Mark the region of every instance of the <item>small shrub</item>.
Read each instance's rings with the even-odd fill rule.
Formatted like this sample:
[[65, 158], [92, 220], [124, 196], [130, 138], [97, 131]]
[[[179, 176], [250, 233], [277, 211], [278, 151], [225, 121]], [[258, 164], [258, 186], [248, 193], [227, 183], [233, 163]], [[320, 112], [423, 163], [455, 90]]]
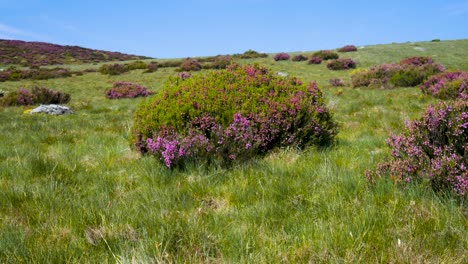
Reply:
[[178, 75], [178, 77], [182, 80], [188, 79], [188, 78], [192, 77], [192, 74], [191, 74], [187, 72], [180, 72]]
[[38, 104], [64, 104], [70, 102], [70, 95], [66, 93], [59, 91], [52, 90], [48, 88], [36, 86], [32, 86], [30, 91], [25, 88], [21, 88], [16, 91], [6, 94], [1, 100], [1, 104], [5, 106], [20, 106]]
[[202, 69], [202, 65], [196, 60], [191, 58], [188, 58], [184, 60], [180, 66], [179, 70], [182, 71], [199, 71]]
[[344, 46], [338, 49], [338, 52], [353, 52], [357, 51], [357, 47], [353, 45], [348, 45]]
[[319, 57], [311, 57], [308, 62], [308, 64], [321, 64], [323, 60]]
[[350, 58], [345, 58], [347, 59], [341, 58], [340, 59], [336, 59], [330, 60], [327, 64], [327, 68], [331, 70], [346, 70], [354, 68], [356, 68], [356, 63]]
[[127, 67], [125, 65], [119, 64], [115, 63], [117, 64], [105, 64], [101, 66], [98, 70], [101, 74], [114, 75], [119, 75], [121, 74], [129, 71]]
[[344, 86], [344, 82], [340, 79], [335, 77], [336, 78], [333, 78], [329, 79], [329, 82], [331, 86], [335, 87], [339, 87]]
[[430, 78], [420, 86], [421, 90], [425, 93], [433, 96], [440, 99], [454, 99], [458, 98], [463, 99], [468, 99], [468, 72], [446, 72], [444, 73], [438, 74]]
[[323, 60], [338, 59], [339, 57], [338, 53], [335, 52], [330, 50], [321, 50], [312, 54], [312, 57], [318, 57], [322, 59]]
[[257, 155], [262, 155], [277, 147], [289, 146], [304, 147], [310, 145], [325, 145], [332, 142], [336, 133], [336, 125], [332, 120], [323, 100], [322, 94], [315, 83], [306, 85], [296, 78], [279, 76], [269, 69], [256, 65], [233, 65], [224, 70], [210, 72], [205, 75], [197, 75], [183, 81], [178, 78], [170, 78], [162, 89], [154, 98], [141, 104], [135, 113], [132, 131], [132, 144], [140, 152], [156, 156], [164, 165], [171, 168], [184, 165], [188, 162], [218, 163], [224, 165], [248, 160]]
[[432, 58], [430, 57], [407, 57], [409, 58], [402, 59], [399, 64], [402, 65], [410, 65], [419, 66], [427, 64], [432, 64], [433, 62]]
[[403, 63], [395, 64], [384, 64], [375, 66], [368, 69], [353, 73], [351, 77], [353, 87], [358, 87], [362, 86], [369, 87], [373, 87], [392, 88], [396, 86], [401, 87], [406, 87], [418, 85], [431, 76], [446, 70], [442, 65], [435, 63], [431, 60], [427, 60], [427, 64], [417, 65], [424, 59], [417, 59], [410, 58], [402, 60]]
[[376, 178], [387, 177], [398, 183], [405, 184], [412, 182], [427, 182], [436, 190], [449, 190], [460, 196], [466, 197], [468, 193], [468, 113], [468, 102], [464, 100], [454, 102], [444, 103], [440, 102], [437, 106], [429, 106], [420, 120], [406, 123], [406, 131], [399, 135], [391, 135], [387, 142], [391, 149], [392, 160], [378, 165], [375, 171], [366, 171], [366, 176], [370, 182], [375, 182]]
[[301, 61], [307, 61], [308, 59], [307, 57], [301, 54], [297, 55], [292, 58], [292, 61], [298, 62]]
[[173, 67], [180, 67], [182, 65], [183, 61], [184, 60], [168, 60], [170, 61], [165, 61], [158, 63], [158, 67], [164, 68]]
[[105, 94], [108, 99], [134, 98], [139, 97], [146, 97], [152, 94], [151, 93], [150, 91], [149, 91], [144, 87], [134, 83], [128, 82], [115, 82], [112, 88], [106, 91]]
[[276, 54], [273, 59], [276, 61], [285, 60], [289, 60], [290, 57], [289, 54], [281, 52], [281, 53]]
[[236, 54], [232, 56], [234, 57], [244, 59], [262, 58], [264, 58], [268, 57], [268, 54], [262, 53], [257, 52], [257, 51], [252, 50], [248, 50], [241, 54]]
[[157, 71], [158, 67], [158, 63], [156, 62], [151, 62], [147, 64], [145, 73], [151, 73]]
[[440, 42], [442, 40], [438, 39], [432, 39], [431, 42]]
[[129, 71], [133, 70], [142, 69], [147, 69], [147, 64], [145, 62], [141, 61], [136, 61], [129, 63], [125, 64], [125, 66]]
[[212, 62], [211, 63], [207, 68], [214, 69], [224, 69], [229, 65], [232, 63], [232, 58], [231, 56], [223, 55], [219, 55], [215, 57], [214, 57]]

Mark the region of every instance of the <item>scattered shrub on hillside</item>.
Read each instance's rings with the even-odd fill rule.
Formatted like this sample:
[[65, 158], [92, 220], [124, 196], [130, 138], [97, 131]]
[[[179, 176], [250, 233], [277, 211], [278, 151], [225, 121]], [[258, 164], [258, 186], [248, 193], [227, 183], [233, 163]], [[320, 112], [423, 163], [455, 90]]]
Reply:
[[145, 73], [151, 73], [157, 71], [158, 67], [158, 63], [156, 62], [151, 62], [147, 64], [146, 69], [144, 72]]
[[329, 82], [331, 86], [335, 87], [339, 87], [344, 86], [344, 82], [340, 79], [335, 77], [330, 79], [329, 78]]
[[435, 63], [430, 60], [429, 63], [420, 65], [419, 66], [414, 64], [416, 60], [410, 59], [401, 61], [406, 61], [402, 64], [384, 64], [375, 66], [365, 70], [362, 70], [351, 75], [351, 78], [353, 87], [360, 87], [362, 86], [371, 87], [392, 88], [396, 86], [403, 87], [415, 86], [420, 84], [429, 77], [445, 70], [445, 69], [442, 65]]
[[152, 94], [151, 92], [147, 90], [147, 88], [137, 84], [129, 82], [115, 82], [112, 88], [106, 91], [105, 94], [108, 99], [132, 98], [141, 97], [146, 97]]
[[344, 46], [338, 49], [338, 52], [353, 52], [357, 51], [357, 47], [353, 45], [348, 45]]
[[183, 61], [184, 60], [168, 60], [170, 61], [166, 61], [160, 62], [158, 63], [158, 67], [164, 68], [173, 67], [180, 67], [182, 65]]
[[289, 60], [290, 57], [289, 54], [282, 52], [277, 54], [272, 58], [276, 61], [283, 60]]
[[299, 61], [307, 61], [308, 59], [307, 57], [301, 54], [297, 55], [292, 58], [292, 61], [298, 62]]
[[421, 90], [425, 93], [441, 99], [454, 99], [458, 98], [463, 99], [468, 99], [468, 72], [445, 72], [431, 77], [425, 82], [420, 86]]
[[136, 61], [129, 63], [125, 64], [125, 66], [129, 71], [133, 70], [142, 69], [147, 69], [147, 64], [145, 62], [141, 61]]
[[392, 160], [378, 165], [375, 171], [366, 171], [366, 177], [372, 182], [381, 177], [388, 177], [394, 181], [403, 184], [414, 182], [427, 181], [434, 190], [450, 190], [458, 195], [467, 197], [468, 191], [468, 102], [464, 100], [454, 102], [444, 103], [440, 102], [436, 107], [430, 105], [421, 119], [407, 123], [405, 132], [399, 135], [391, 135], [387, 142], [392, 150]]
[[317, 57], [311, 57], [308, 62], [308, 64], [321, 64], [323, 60], [321, 59], [323, 58]]
[[356, 67], [356, 63], [350, 58], [341, 58], [339, 59], [335, 59], [328, 61], [327, 66], [328, 69], [333, 70], [344, 70], [351, 69]]
[[180, 66], [179, 70], [182, 71], [199, 71], [202, 69], [202, 65], [196, 60], [191, 58], [186, 58], [182, 63]]
[[8, 93], [0, 100], [1, 104], [5, 106], [20, 106], [38, 104], [64, 104], [70, 102], [70, 95], [66, 93], [59, 91], [52, 90], [48, 88], [36, 86], [34, 86], [29, 90], [25, 88], [21, 88], [16, 91]]
[[213, 58], [211, 63], [208, 65], [204, 66], [204, 68], [213, 69], [224, 69], [233, 62], [232, 57], [227, 55], [218, 55]]
[[159, 94], [152, 100], [142, 103], [135, 113], [132, 134], [132, 144], [142, 153], [154, 155], [168, 167], [183, 165], [190, 161], [209, 162], [219, 162], [226, 165], [236, 162], [248, 160], [256, 155], [261, 155], [277, 147], [289, 146], [304, 147], [312, 144], [325, 145], [332, 142], [337, 132], [337, 128], [325, 106], [321, 92], [315, 83], [305, 85], [295, 77], [282, 77], [269, 70], [258, 65], [249, 65], [241, 66], [232, 64], [226, 69], [192, 77], [181, 82], [179, 78], [170, 78]]
[[68, 69], [57, 67], [49, 69], [50, 68], [42, 68], [35, 66], [25, 70], [20, 70], [14, 67], [11, 67], [4, 71], [0, 72], [0, 82], [5, 81], [14, 81], [26, 79], [41, 80], [56, 78], [60, 78], [69, 77], [73, 75]]
[[260, 53], [256, 51], [252, 50], [248, 50], [241, 54], [236, 54], [232, 56], [234, 57], [244, 59], [262, 58], [268, 57], [268, 54], [264, 53]]
[[431, 42], [440, 42], [442, 40], [438, 39], [435, 39], [431, 40]]
[[338, 53], [335, 52], [330, 50], [321, 50], [312, 54], [312, 57], [318, 57], [322, 59], [323, 60], [338, 59], [339, 57]]
[[119, 75], [121, 74], [129, 71], [129, 69], [124, 65], [116, 63], [117, 64], [105, 64], [101, 66], [98, 70], [101, 74], [114, 75]]
[[410, 65], [419, 66], [427, 64], [431, 64], [434, 63], [434, 62], [431, 57], [409, 57], [401, 60], [399, 64], [402, 65]]

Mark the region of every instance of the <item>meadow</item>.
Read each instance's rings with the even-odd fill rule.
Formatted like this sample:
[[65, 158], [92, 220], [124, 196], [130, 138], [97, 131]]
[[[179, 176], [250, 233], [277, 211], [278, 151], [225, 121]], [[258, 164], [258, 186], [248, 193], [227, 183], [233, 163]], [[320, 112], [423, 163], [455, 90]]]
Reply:
[[[183, 170], [169, 169], [150, 156], [142, 156], [132, 148], [129, 139], [134, 111], [145, 98], [110, 100], [105, 97], [105, 92], [116, 81], [136, 82], [154, 92], [159, 91], [168, 77], [178, 75], [174, 68], [162, 68], [152, 73], [136, 70], [117, 76], [107, 76], [96, 72], [74, 77], [35, 81], [29, 80], [0, 82], [0, 90], [11, 91], [30, 85], [41, 85], [71, 94], [71, 101], [67, 105], [76, 112], [72, 115], [56, 116], [22, 114], [31, 107], [0, 107], [0, 263], [197, 263], [202, 262], [245, 263], [468, 263], [467, 202], [416, 184], [401, 187], [388, 180], [380, 180], [373, 187], [366, 182], [363, 172], [390, 158], [390, 150], [385, 142], [389, 134], [403, 131], [405, 120], [419, 118], [427, 105], [437, 103], [436, 99], [421, 92], [417, 86], [391, 89], [350, 88], [350, 71], [329, 71], [324, 64], [309, 66], [306, 62], [274, 61], [272, 53], [266, 58], [234, 60], [242, 64], [258, 63], [308, 82], [316, 80], [323, 93], [326, 103], [340, 127], [335, 144], [327, 148], [278, 149], [266, 156], [229, 168], [194, 165]], [[359, 68], [398, 61], [408, 56], [430, 56], [450, 70], [468, 71], [468, 40], [364, 46], [356, 52], [340, 53], [342, 58], [353, 58]], [[327, 81], [336, 76], [345, 82], [345, 87], [331, 87]], [[77, 69], [99, 67], [95, 65], [72, 66]], [[307, 54], [312, 52], [291, 52], [290, 55]], [[192, 74], [206, 74], [205, 70]]]

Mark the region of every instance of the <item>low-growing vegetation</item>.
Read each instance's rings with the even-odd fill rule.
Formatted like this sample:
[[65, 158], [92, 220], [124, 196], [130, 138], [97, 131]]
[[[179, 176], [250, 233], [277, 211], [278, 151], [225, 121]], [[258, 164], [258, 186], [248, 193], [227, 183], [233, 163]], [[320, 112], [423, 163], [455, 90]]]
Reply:
[[367, 178], [373, 183], [378, 177], [387, 177], [400, 184], [406, 184], [426, 182], [437, 191], [450, 191], [462, 197], [468, 196], [468, 158], [466, 154], [468, 150], [468, 101], [460, 101], [445, 103], [440, 103], [435, 107], [430, 105], [421, 119], [407, 123], [405, 132], [399, 135], [392, 135], [387, 141], [391, 149], [392, 160], [379, 164], [375, 172], [367, 172]]
[[468, 98], [468, 72], [443, 72], [445, 73], [438, 74], [429, 78], [427, 81], [420, 85], [421, 90], [425, 93], [441, 99], [458, 99], [456, 98], [467, 100]]
[[329, 79], [329, 84], [334, 87], [339, 87], [344, 86], [344, 83], [342, 79], [334, 77], [334, 78]]
[[356, 63], [350, 58], [340, 58], [338, 59], [333, 59], [327, 62], [327, 68], [331, 70], [346, 70], [356, 68]]
[[260, 53], [256, 51], [252, 50], [248, 50], [241, 54], [234, 54], [233, 57], [243, 59], [249, 59], [264, 58], [268, 57], [268, 54], [264, 53]]
[[303, 61], [307, 61], [308, 59], [308, 57], [304, 55], [300, 54], [298, 55], [293, 56], [291, 60], [297, 62]]
[[308, 64], [321, 64], [323, 60], [322, 58], [318, 57], [311, 57], [308, 62]]
[[32, 86], [29, 90], [25, 88], [20, 88], [15, 91], [7, 93], [2, 97], [0, 99], [0, 105], [7, 106], [22, 106], [38, 104], [67, 104], [70, 100], [70, 95], [66, 93], [59, 91], [54, 90], [44, 87], [36, 86]]
[[232, 65], [226, 70], [210, 73], [205, 76], [196, 76], [181, 82], [180, 79], [170, 79], [163, 90], [152, 100], [139, 107], [135, 114], [132, 140], [132, 144], [142, 153], [153, 154], [168, 167], [180, 166], [190, 161], [196, 161], [205, 163], [216, 162], [223, 164], [248, 160], [257, 155], [262, 155], [278, 147], [294, 146], [301, 148], [312, 144], [319, 145], [326, 145], [332, 142], [337, 130], [323, 101], [321, 92], [315, 83], [306, 84], [294, 77], [285, 78], [275, 74], [269, 69], [255, 65], [238, 66]]
[[339, 53], [340, 52], [353, 52], [357, 51], [357, 47], [353, 45], [348, 45], [344, 46], [340, 48], [337, 49]]
[[384, 88], [403, 87], [407, 87], [416, 86], [422, 83], [428, 78], [433, 75], [444, 71], [446, 69], [442, 65], [434, 62], [431, 58], [421, 57], [412, 57], [401, 60], [399, 64], [384, 64], [375, 66], [368, 69], [360, 70], [352, 74], [351, 78], [353, 87], [359, 87], [363, 86]]
[[289, 60], [290, 56], [289, 54], [282, 52], [280, 53], [278, 53], [272, 58], [276, 61], [285, 60]]
[[12, 67], [0, 72], [0, 82], [9, 81], [15, 81], [27, 79], [38, 80], [44, 80], [56, 78], [70, 77], [73, 73], [67, 69], [59, 67], [52, 68], [48, 68], [32, 67], [29, 69], [23, 70], [13, 67]]
[[109, 99], [134, 98], [139, 97], [146, 97], [152, 94], [147, 88], [135, 83], [127, 82], [115, 82], [111, 88], [105, 92], [106, 97]]
[[327, 60], [338, 59], [339, 57], [338, 53], [335, 52], [330, 50], [319, 50], [321, 51], [314, 52], [312, 55], [312, 57], [317, 57], [322, 59], [323, 60]]

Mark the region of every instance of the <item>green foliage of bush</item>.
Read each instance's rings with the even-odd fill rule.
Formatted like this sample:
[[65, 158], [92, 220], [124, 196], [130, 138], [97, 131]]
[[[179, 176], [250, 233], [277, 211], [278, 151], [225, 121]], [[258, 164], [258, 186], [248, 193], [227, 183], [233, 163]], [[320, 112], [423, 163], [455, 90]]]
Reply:
[[101, 66], [98, 70], [101, 74], [114, 75], [119, 75], [123, 73], [128, 72], [129, 70], [125, 65], [119, 64], [115, 63], [117, 64], [105, 64]]
[[330, 50], [321, 50], [314, 53], [313, 53], [311, 57], [317, 57], [323, 59], [321, 60], [325, 60], [338, 59], [339, 57], [338, 53], [335, 52]]
[[142, 69], [147, 69], [147, 64], [145, 62], [141, 61], [136, 61], [129, 63], [125, 64], [125, 66], [129, 71], [133, 70]]
[[211, 63], [206, 65], [203, 65], [203, 68], [210, 69], [225, 69], [227, 66], [231, 64], [233, 60], [231, 56], [225, 55], [219, 55], [211, 59]]
[[326, 109], [321, 92], [314, 83], [306, 85], [294, 77], [282, 77], [269, 70], [258, 65], [241, 66], [232, 64], [227, 69], [209, 73], [205, 76], [195, 76], [186, 79], [176, 78], [169, 79], [162, 91], [152, 99], [142, 104], [135, 113], [131, 139], [132, 143], [140, 152], [153, 154], [169, 167], [181, 165], [188, 161], [199, 160], [203, 162], [215, 161], [225, 164], [249, 159], [256, 155], [263, 154], [277, 147], [289, 146], [304, 147], [310, 145], [326, 145], [332, 142], [337, 132], [336, 124], [332, 120], [330, 112]]
[[248, 50], [241, 54], [236, 54], [232, 56], [234, 57], [244, 59], [264, 58], [268, 57], [268, 54], [264, 53], [260, 53], [256, 51], [252, 50]]

